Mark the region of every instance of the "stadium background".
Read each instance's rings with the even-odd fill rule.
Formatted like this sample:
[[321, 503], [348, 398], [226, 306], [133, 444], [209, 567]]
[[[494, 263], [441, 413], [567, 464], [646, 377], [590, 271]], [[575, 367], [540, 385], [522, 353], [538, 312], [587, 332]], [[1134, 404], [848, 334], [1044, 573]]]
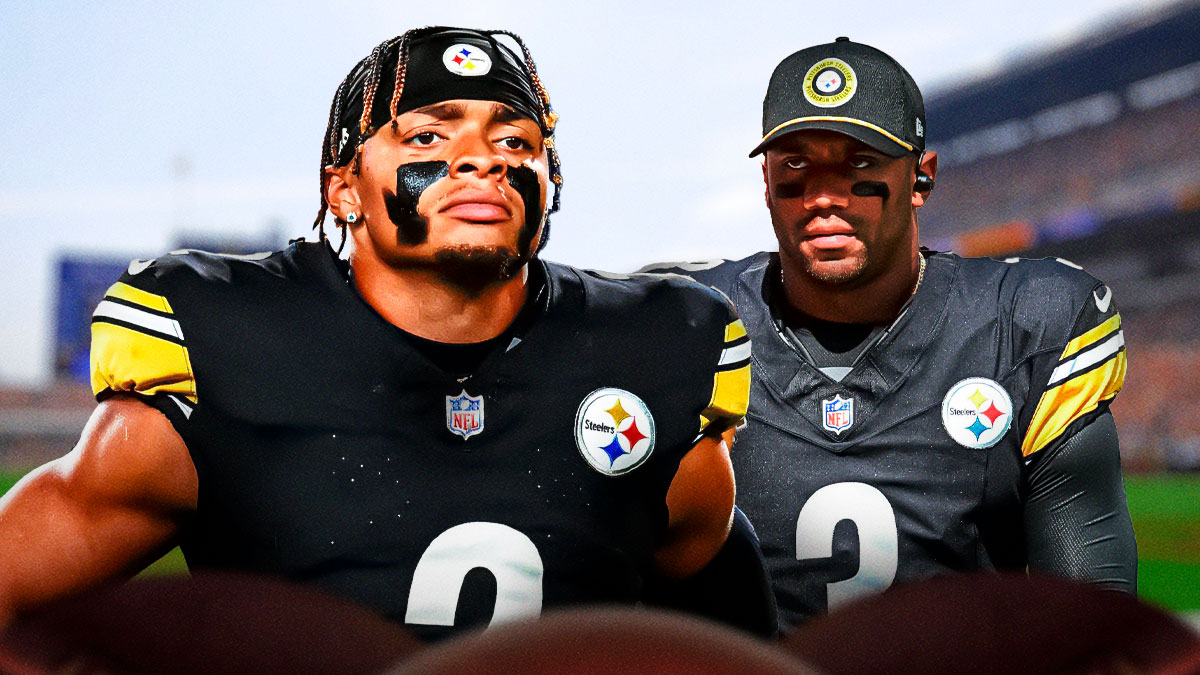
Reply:
[[940, 150], [939, 180], [930, 208], [920, 215], [923, 244], [980, 256], [1062, 257], [1082, 266], [1111, 286], [1123, 316], [1129, 365], [1126, 387], [1111, 406], [1118, 426], [1129, 501], [1139, 547], [1140, 595], [1174, 609], [1200, 610], [1200, 393], [1200, 154], [1200, 7], [1191, 4], [1168, 15], [1127, 23], [1072, 45], [1016, 63], [1004, 74], [932, 94], [927, 109], [931, 148]]
[[[1124, 316], [1130, 370], [1125, 389], [1114, 404], [1140, 556], [1139, 582], [1143, 598], [1177, 611], [1200, 612], [1200, 314], [1195, 308], [1200, 299], [1200, 3], [1182, 2], [1115, 14], [1057, 42], [1029, 47], [990, 66], [925, 85], [931, 148], [940, 152], [939, 180], [932, 201], [920, 214], [923, 245], [983, 256], [1063, 256], [1110, 283]], [[276, 247], [308, 230], [303, 219], [274, 219], [237, 233], [199, 227], [195, 171], [186, 152], [153, 170], [171, 175], [168, 204], [156, 224], [171, 240], [104, 246], [91, 234], [47, 264], [50, 294], [32, 310], [44, 317], [47, 364], [28, 370], [13, 364], [30, 357], [19, 348], [6, 348], [0, 359], [0, 492], [31, 467], [66, 451], [74, 442], [93, 404], [86, 386], [87, 319], [98, 297], [131, 258], [182, 247], [242, 252]], [[755, 234], [739, 237], [741, 249], [692, 237], [683, 243], [650, 227], [651, 221], [633, 224], [643, 237], [585, 243], [600, 259], [578, 255], [579, 242], [567, 242], [564, 255], [555, 254], [565, 226], [558, 221], [549, 257], [587, 266], [629, 270], [653, 259], [741, 255], [770, 245], [766, 216], [753, 189], [723, 193], [717, 188], [697, 191], [694, 200], [704, 211], [695, 227], [729, 230], [753, 224]], [[561, 136], [568, 184], [563, 221], [604, 236], [604, 223], [586, 222], [571, 200], [591, 176], [573, 176], [569, 106], [555, 100], [566, 121]], [[610, 133], [618, 145], [659, 141], [671, 122], [641, 109]], [[710, 133], [727, 138], [696, 140], [682, 158], [742, 157], [754, 134], [718, 129]], [[513, 26], [529, 40], [548, 83], [585, 75], [581, 71], [555, 72], [555, 54], [538, 49], [545, 36]], [[656, 189], [609, 179], [607, 199], [644, 206]], [[741, 119], [753, 128], [769, 64], [747, 85], [731, 83], [752, 111]], [[13, 190], [0, 191], [0, 215], [8, 228], [35, 227], [38, 219], [17, 220]], [[661, 139], [667, 150], [645, 159], [660, 171], [706, 171], [670, 157], [671, 140]], [[361, 40], [331, 72], [344, 70], [374, 40]], [[908, 64], [903, 48], [851, 32], [854, 38], [875, 43]], [[608, 216], [634, 221], [654, 209], [632, 207]], [[177, 551], [154, 568], [172, 573], [182, 568]], [[704, 96], [692, 108], [669, 113], [703, 117]], [[10, 313], [31, 299], [8, 291]], [[725, 83], [715, 80], [703, 94], [717, 97]], [[789, 51], [785, 48], [762, 59], [772, 64]], [[579, 107], [578, 118], [608, 107]], [[609, 58], [604, 69], [632, 67]], [[822, 32], [796, 46], [833, 37]], [[250, 135], [258, 120], [234, 131]], [[0, 176], [11, 187], [14, 174], [6, 170]], [[909, 67], [924, 85], [919, 68]]]

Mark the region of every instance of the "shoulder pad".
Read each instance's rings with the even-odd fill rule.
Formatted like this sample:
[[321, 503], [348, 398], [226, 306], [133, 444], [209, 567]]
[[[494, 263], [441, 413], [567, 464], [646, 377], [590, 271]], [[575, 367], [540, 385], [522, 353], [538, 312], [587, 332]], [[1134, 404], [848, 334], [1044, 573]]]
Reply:
[[1029, 456], [1055, 441], [1077, 420], [1097, 414], [1122, 388], [1126, 370], [1125, 346], [1120, 317], [1111, 289], [1073, 263], [1059, 259], [1013, 261], [1016, 283], [1013, 312], [1014, 334], [1023, 333], [1026, 343], [1024, 350], [1034, 365], [1033, 393], [1040, 396], [1027, 425], [1022, 443], [1022, 454]]
[[701, 433], [723, 430], [740, 424], [748, 409], [751, 365], [751, 344], [746, 330], [741, 320], [734, 316], [725, 326], [723, 344], [715, 371], [713, 389], [709, 403], [701, 416]]
[[235, 277], [246, 270], [275, 275], [298, 248], [293, 246], [282, 252], [230, 255], [188, 250], [174, 251], [157, 259], [132, 261], [124, 274], [106, 293], [94, 312], [92, 320], [91, 383], [94, 395], [101, 398], [112, 392], [128, 392], [143, 395], [174, 394], [196, 404], [197, 391], [187, 333], [172, 305], [173, 299], [207, 285], [232, 283]]
[[170, 265], [162, 265], [158, 260], [134, 260], [119, 280], [109, 288], [92, 315], [91, 382], [93, 392], [98, 398], [112, 392], [127, 392], [150, 396], [162, 393], [179, 394], [194, 404], [197, 399], [192, 366], [183, 329], [176, 317], [170, 301], [160, 288], [159, 275], [170, 271]]
[[676, 274], [689, 277], [701, 283], [718, 289], [727, 294], [729, 293], [739, 275], [755, 263], [765, 262], [770, 258], [768, 253], [760, 252], [739, 260], [716, 259], [704, 261], [657, 263], [645, 266], [639, 272], [658, 274]]
[[700, 341], [711, 346], [707, 352], [714, 375], [709, 400], [700, 417], [700, 433], [717, 432], [736, 425], [744, 418], [748, 405], [750, 374], [750, 341], [745, 328], [728, 297], [720, 289], [707, 286], [689, 277], [671, 272], [652, 273], [615, 274], [591, 270], [577, 270], [587, 289], [591, 307], [623, 314], [631, 311], [657, 313], [664, 315], [683, 316], [677, 325], [692, 327]]

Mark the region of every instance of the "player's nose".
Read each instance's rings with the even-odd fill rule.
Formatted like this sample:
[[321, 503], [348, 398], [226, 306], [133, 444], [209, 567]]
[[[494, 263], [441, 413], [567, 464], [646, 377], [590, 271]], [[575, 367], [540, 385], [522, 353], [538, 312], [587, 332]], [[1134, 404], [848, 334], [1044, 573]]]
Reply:
[[453, 158], [449, 164], [451, 177], [459, 177], [473, 174], [478, 177], [498, 180], [506, 174], [508, 165], [504, 157], [490, 140], [483, 134], [468, 133], [460, 136], [452, 142]]
[[851, 185], [849, 178], [830, 171], [816, 171], [809, 174], [806, 178], [803, 188], [803, 204], [806, 209], [813, 210], [846, 207], [849, 203]]

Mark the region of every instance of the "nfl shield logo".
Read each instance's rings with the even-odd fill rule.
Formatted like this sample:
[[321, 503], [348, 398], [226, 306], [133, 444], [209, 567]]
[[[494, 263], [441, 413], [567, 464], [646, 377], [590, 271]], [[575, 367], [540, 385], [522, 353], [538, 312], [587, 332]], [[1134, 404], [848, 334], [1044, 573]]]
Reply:
[[840, 435], [844, 431], [852, 426], [854, 419], [854, 400], [850, 398], [844, 398], [838, 393], [834, 398], [822, 400], [822, 424], [825, 429]]
[[464, 389], [458, 396], [446, 396], [446, 421], [447, 427], [452, 433], [462, 436], [464, 440], [481, 432], [484, 426], [484, 417], [483, 396], [474, 397], [467, 394]]

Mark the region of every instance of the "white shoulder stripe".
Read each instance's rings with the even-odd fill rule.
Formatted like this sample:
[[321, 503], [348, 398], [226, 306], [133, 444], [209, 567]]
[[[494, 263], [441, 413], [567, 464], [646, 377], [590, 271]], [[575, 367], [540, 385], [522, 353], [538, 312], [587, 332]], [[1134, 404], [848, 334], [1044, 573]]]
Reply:
[[150, 331], [173, 337], [181, 341], [184, 339], [179, 323], [175, 320], [104, 299], [98, 305], [93, 314], [93, 318], [107, 318], [121, 321], [144, 328]]
[[722, 366], [749, 359], [751, 355], [751, 342], [744, 342], [741, 344], [733, 347], [727, 348], [722, 351], [718, 365]]
[[1072, 359], [1058, 366], [1051, 374], [1047, 388], [1053, 387], [1070, 378], [1074, 373], [1085, 370], [1108, 359], [1117, 353], [1124, 345], [1123, 331], [1118, 331], [1113, 336], [1094, 348], [1084, 352]]

